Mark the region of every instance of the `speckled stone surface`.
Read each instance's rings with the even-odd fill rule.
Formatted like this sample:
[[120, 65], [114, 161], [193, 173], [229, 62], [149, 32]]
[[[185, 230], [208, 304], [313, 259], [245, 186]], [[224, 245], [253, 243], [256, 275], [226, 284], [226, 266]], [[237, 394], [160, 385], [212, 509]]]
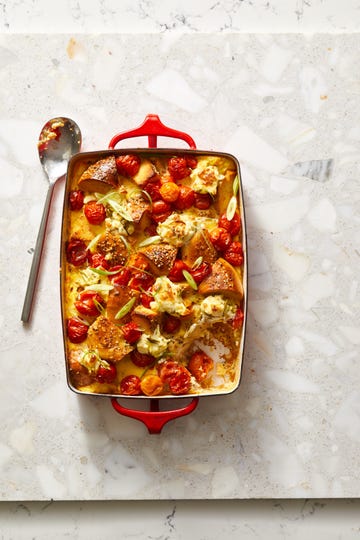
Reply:
[[[360, 134], [358, 101], [359, 83], [354, 70], [359, 46], [359, 35], [297, 35], [200, 34], [182, 35], [0, 35], [0, 162], [2, 173], [1, 204], [1, 383], [0, 496], [2, 500], [135, 499], [301, 497], [355, 497], [359, 495], [360, 402], [358, 357], [359, 335], [359, 191], [358, 187]], [[105, 148], [114, 133], [138, 126], [148, 112], [158, 113], [165, 124], [190, 133], [200, 149], [228, 151], [240, 159], [246, 203], [249, 257], [249, 315], [243, 375], [240, 387], [232, 396], [201, 399], [198, 409], [190, 416], [168, 424], [160, 436], [149, 436], [143, 425], [114, 413], [108, 399], [75, 396], [66, 386], [60, 322], [58, 265], [63, 182], [55, 190], [33, 320], [29, 327], [21, 326], [20, 314], [47, 185], [37, 158], [36, 139], [45, 120], [58, 114], [73, 117], [82, 128], [85, 151]]]

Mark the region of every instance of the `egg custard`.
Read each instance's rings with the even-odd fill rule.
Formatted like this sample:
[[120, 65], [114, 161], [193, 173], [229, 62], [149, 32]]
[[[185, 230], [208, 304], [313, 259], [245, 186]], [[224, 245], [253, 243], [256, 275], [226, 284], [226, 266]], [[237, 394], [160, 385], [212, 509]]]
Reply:
[[227, 393], [235, 389], [240, 378], [245, 302], [245, 237], [239, 172], [235, 160], [230, 155], [187, 151], [179, 152], [147, 150], [128, 152], [116, 150], [79, 154], [70, 161], [63, 215], [62, 284], [62, 300], [65, 352], [69, 385], [75, 391], [102, 395], [160, 397]]

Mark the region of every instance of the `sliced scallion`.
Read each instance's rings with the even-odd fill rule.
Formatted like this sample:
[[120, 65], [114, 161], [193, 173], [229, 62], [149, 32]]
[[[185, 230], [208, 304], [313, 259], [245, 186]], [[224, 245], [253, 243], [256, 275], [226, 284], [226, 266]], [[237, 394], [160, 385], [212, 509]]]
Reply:
[[135, 303], [136, 299], [136, 297], [133, 297], [119, 310], [115, 316], [115, 319], [118, 320], [122, 318], [131, 311], [131, 310]]
[[84, 287], [84, 290], [91, 290], [96, 292], [105, 293], [106, 293], [113, 289], [115, 287], [112, 285], [97, 283], [99, 284], [94, 284]]
[[143, 247], [157, 243], [161, 240], [161, 237], [158, 235], [154, 235], [156, 236], [152, 236], [145, 239], [141, 242], [140, 241], [139, 247]]
[[198, 288], [196, 283], [193, 277], [187, 270], [183, 270], [182, 272], [184, 277], [189, 285], [191, 285], [189, 286], [195, 290]]
[[146, 191], [145, 190], [141, 190], [141, 192], [149, 201], [151, 206], [153, 203], [152, 198], [150, 194]]
[[201, 256], [197, 258], [192, 266], [193, 271], [195, 269], [196, 269], [201, 265], [203, 261], [203, 257]]
[[96, 268], [90, 267], [90, 270], [93, 272], [102, 276], [108, 276], [115, 275], [120, 272], [121, 267], [117, 270], [111, 271], [105, 270], [101, 268], [97, 267]]
[[88, 249], [90, 252], [94, 252], [93, 251], [96, 246], [102, 235], [103, 234], [98, 234], [91, 240], [87, 247], [87, 251]]
[[96, 307], [100, 314], [104, 314], [105, 310], [104, 306], [99, 302], [95, 299], [97, 298], [93, 298], [93, 302], [95, 306]]
[[130, 244], [128, 242], [124, 235], [120, 235], [120, 237], [126, 248], [129, 253], [131, 250]]
[[237, 200], [236, 196], [232, 196], [228, 204], [226, 212], [226, 218], [230, 221], [233, 219], [236, 211], [237, 205]]
[[236, 175], [233, 182], [233, 195], [236, 196], [239, 190], [240, 182], [239, 177], [240, 176]]

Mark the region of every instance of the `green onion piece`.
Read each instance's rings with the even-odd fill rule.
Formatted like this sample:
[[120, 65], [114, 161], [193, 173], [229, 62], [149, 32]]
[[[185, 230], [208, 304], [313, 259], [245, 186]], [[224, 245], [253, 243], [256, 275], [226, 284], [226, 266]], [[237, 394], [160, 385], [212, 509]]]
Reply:
[[232, 220], [235, 214], [237, 206], [237, 200], [235, 196], [232, 196], [228, 204], [226, 212], [226, 218], [230, 221]]
[[152, 236], [145, 239], [141, 242], [140, 243], [138, 247], [143, 247], [159, 242], [161, 239], [162, 238], [158, 235], [154, 236]]
[[104, 314], [105, 310], [104, 306], [94, 298], [93, 297], [93, 302], [100, 314]]
[[[97, 351], [93, 350], [89, 350], [85, 351], [82, 357], [78, 362], [89, 370], [89, 372], [95, 372], [99, 369], [98, 368], [101, 363], [101, 359]], [[92, 358], [95, 357], [95, 359]]]
[[106, 293], [113, 289], [115, 287], [112, 285], [111, 285], [99, 283], [98, 284], [94, 284], [84, 287], [84, 290], [90, 290], [102, 293]]
[[239, 177], [240, 176], [236, 175], [233, 182], [233, 195], [236, 196], [239, 190], [240, 182]]
[[131, 310], [135, 303], [136, 299], [136, 297], [133, 297], [121, 308], [115, 316], [116, 321], [117, 320], [122, 318], [131, 311]]
[[145, 190], [141, 190], [141, 192], [149, 201], [151, 206], [153, 203], [152, 198], [150, 194], [146, 191]]
[[93, 252], [94, 248], [96, 247], [97, 243], [100, 239], [102, 235], [103, 234], [99, 234], [93, 238], [88, 245], [87, 248], [90, 252]]
[[197, 268], [201, 265], [203, 261], [203, 257], [201, 256], [197, 258], [192, 266], [192, 269], [196, 269]]
[[131, 250], [130, 244], [128, 242], [124, 236], [125, 235], [120, 235], [120, 237], [124, 244], [128, 252], [132, 251]]
[[186, 270], [183, 270], [182, 272], [184, 277], [189, 285], [195, 290], [198, 288], [196, 283], [194, 279], [190, 273]]
[[105, 270], [101, 268], [97, 267], [96, 268], [90, 267], [89, 269], [93, 272], [102, 276], [107, 276], [114, 275], [120, 272], [121, 268], [120, 268], [117, 270], [111, 271]]

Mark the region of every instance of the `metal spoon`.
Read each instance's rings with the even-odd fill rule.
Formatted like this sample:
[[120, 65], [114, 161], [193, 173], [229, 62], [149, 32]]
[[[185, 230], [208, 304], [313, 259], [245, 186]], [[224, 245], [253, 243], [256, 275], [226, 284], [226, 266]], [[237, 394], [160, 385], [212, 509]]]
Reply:
[[43, 168], [49, 180], [49, 186], [46, 198], [32, 262], [21, 318], [24, 323], [29, 322], [41, 257], [53, 191], [55, 184], [66, 172], [69, 159], [80, 150], [81, 142], [81, 133], [79, 127], [73, 120], [63, 117], [58, 117], [50, 120], [46, 123], [42, 129], [39, 137], [38, 146], [39, 157]]

